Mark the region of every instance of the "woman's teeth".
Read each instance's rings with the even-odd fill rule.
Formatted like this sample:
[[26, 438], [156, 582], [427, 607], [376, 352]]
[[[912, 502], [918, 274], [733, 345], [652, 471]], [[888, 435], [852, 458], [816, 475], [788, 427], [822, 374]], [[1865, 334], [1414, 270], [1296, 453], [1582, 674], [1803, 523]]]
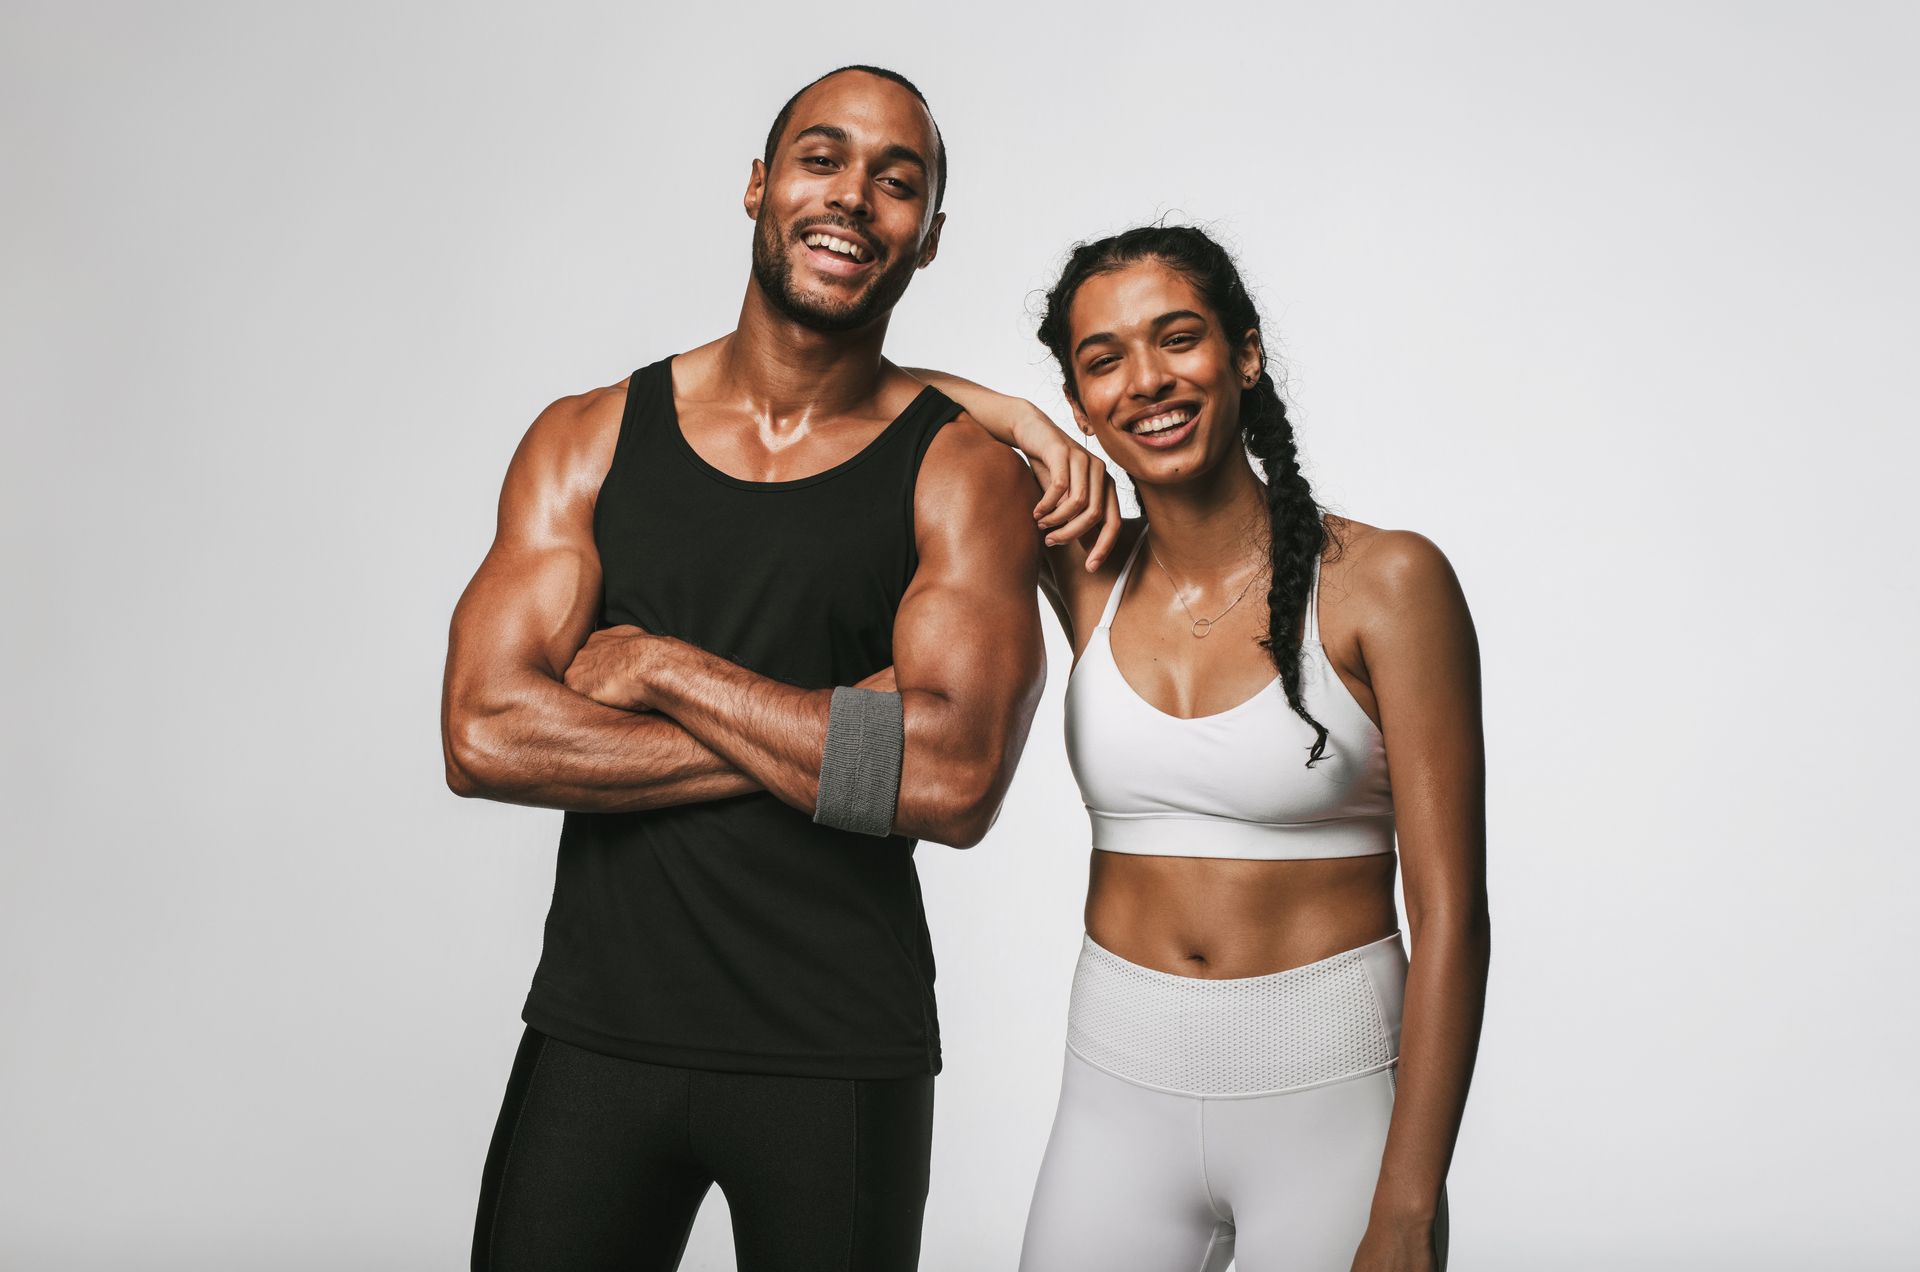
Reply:
[[862, 264], [870, 259], [872, 254], [862, 247], [850, 241], [824, 233], [812, 233], [804, 236], [803, 242], [810, 247], [821, 247], [838, 254], [844, 255]]
[[1176, 410], [1141, 421], [1134, 426], [1132, 430], [1136, 435], [1150, 435], [1166, 431], [1187, 423], [1190, 417], [1185, 410]]

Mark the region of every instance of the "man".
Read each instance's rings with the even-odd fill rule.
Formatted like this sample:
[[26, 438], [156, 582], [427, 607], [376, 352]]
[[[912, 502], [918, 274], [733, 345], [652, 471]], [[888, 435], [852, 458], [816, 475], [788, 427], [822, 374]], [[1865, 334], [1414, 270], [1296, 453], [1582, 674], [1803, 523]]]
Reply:
[[752, 275], [735, 331], [612, 386], [555, 402], [530, 428], [507, 472], [496, 540], [454, 613], [442, 713], [449, 785], [460, 794], [566, 809], [545, 944], [484, 1178], [472, 1256], [475, 1269], [674, 1268], [709, 1185], [727, 1193], [740, 1269], [911, 1268], [917, 1263], [939, 1050], [931, 952], [911, 854], [916, 838], [969, 847], [985, 834], [1009, 785], [1045, 675], [1034, 593], [1038, 554], [1025, 467], [948, 401], [880, 356], [891, 308], [939, 248], [946, 166], [942, 138], [920, 93], [894, 72], [855, 66], [818, 79], [788, 102], [752, 170], [744, 207], [754, 222]]

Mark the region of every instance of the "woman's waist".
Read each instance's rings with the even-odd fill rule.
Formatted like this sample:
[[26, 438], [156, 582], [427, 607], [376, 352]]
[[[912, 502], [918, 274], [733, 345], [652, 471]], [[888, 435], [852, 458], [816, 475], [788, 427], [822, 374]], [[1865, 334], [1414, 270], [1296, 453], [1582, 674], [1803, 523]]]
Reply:
[[1388, 855], [1298, 861], [1254, 861], [1120, 854], [1094, 850], [1085, 919], [1088, 934], [1103, 947], [1132, 962], [1175, 975], [1208, 978], [1256, 976], [1294, 968], [1373, 941], [1398, 927], [1393, 891], [1396, 858]]

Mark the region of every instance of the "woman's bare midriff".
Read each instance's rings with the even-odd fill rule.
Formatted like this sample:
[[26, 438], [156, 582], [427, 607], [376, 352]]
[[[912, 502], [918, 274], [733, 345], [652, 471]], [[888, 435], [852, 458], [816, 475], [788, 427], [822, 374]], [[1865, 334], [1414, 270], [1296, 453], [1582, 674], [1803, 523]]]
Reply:
[[1119, 854], [1093, 850], [1086, 918], [1087, 934], [1099, 945], [1128, 961], [1173, 974], [1205, 978], [1250, 977], [1298, 967], [1391, 935], [1398, 927], [1394, 895], [1395, 854], [1320, 860], [1260, 861]]

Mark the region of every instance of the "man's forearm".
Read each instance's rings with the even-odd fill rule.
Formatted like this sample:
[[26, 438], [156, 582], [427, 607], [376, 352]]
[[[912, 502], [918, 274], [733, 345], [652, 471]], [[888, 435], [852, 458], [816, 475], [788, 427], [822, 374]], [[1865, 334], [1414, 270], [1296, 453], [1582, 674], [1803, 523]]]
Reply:
[[654, 709], [678, 722], [698, 741], [787, 804], [809, 813], [814, 812], [831, 702], [832, 689], [808, 690], [767, 678], [684, 642], [657, 637], [651, 644], [645, 669], [646, 699]]
[[[806, 690], [761, 676], [684, 642], [655, 637], [641, 660], [641, 691], [648, 706], [679, 721], [696, 738], [784, 802], [812, 816], [816, 809], [833, 690]], [[892, 828], [897, 834], [965, 847], [983, 836], [1010, 772], [1001, 772], [1002, 757], [980, 727], [969, 728], [946, 695], [904, 687], [902, 697], [905, 753]]]
[[601, 705], [543, 677], [536, 677], [508, 701], [451, 715], [445, 727], [448, 783], [460, 795], [534, 806], [586, 812], [625, 812], [732, 797], [762, 789], [760, 784], [672, 719], [657, 714], [628, 712]]

